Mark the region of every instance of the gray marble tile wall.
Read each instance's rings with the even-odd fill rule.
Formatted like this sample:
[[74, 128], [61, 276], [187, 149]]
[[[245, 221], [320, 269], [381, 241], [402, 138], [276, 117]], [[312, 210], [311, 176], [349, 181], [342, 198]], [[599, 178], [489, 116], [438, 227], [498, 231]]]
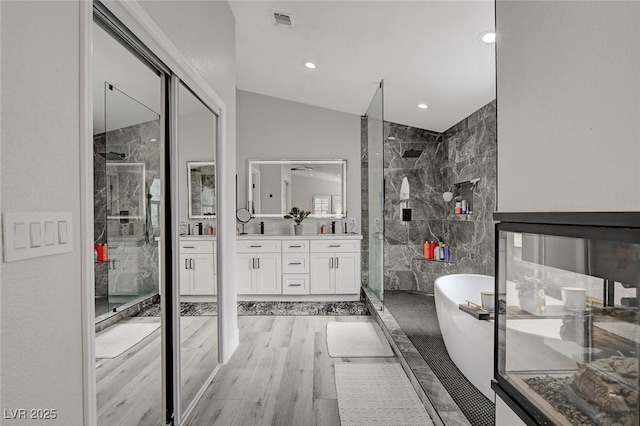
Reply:
[[[446, 163], [447, 154], [441, 133], [411, 127], [385, 121], [384, 128], [385, 224], [384, 255], [384, 282], [385, 290], [417, 290], [426, 291], [421, 269], [429, 265], [422, 265], [422, 245], [425, 239], [445, 238], [444, 217], [444, 207], [441, 194], [444, 184], [441, 166]], [[403, 177], [407, 177], [410, 187], [409, 207], [412, 211], [412, 220], [406, 223], [401, 220], [400, 188]], [[403, 153], [410, 149], [419, 150], [423, 152], [418, 158], [403, 158]]]
[[[145, 182], [124, 182], [119, 189], [127, 193], [120, 194], [125, 200], [134, 198], [127, 192], [134, 191], [142, 192], [145, 198], [155, 179], [160, 179], [160, 122], [156, 120], [100, 134], [94, 136], [94, 240], [96, 244], [108, 243], [113, 251], [112, 258], [121, 257], [119, 252], [122, 245], [127, 244], [126, 256], [127, 260], [126, 272], [106, 263], [95, 264], [96, 297], [110, 295], [116, 286], [122, 285], [121, 289], [125, 292], [128, 284], [124, 282], [131, 278], [136, 280], [131, 285], [138, 289], [140, 294], [149, 294], [157, 291], [158, 281], [158, 248], [154, 238], [159, 235], [159, 228], [145, 221], [146, 211], [139, 212], [142, 218], [124, 220], [107, 218], [107, 163], [125, 164], [130, 163], [145, 163]], [[103, 155], [110, 152], [124, 154], [122, 160], [106, 160]], [[123, 273], [131, 275], [125, 281]], [[130, 252], [135, 247], [135, 256]], [[135, 259], [134, 266], [129, 258]], [[135, 175], [129, 173], [125, 178]], [[147, 238], [151, 242], [146, 242], [145, 233]], [[124, 261], [120, 265], [124, 268]]]
[[[475, 273], [493, 275], [494, 259], [492, 214], [495, 210], [496, 180], [496, 105], [494, 100], [443, 133], [439, 133], [388, 122], [384, 122], [385, 142], [384, 173], [386, 182], [385, 199], [385, 229], [384, 252], [385, 290], [414, 290], [432, 293], [434, 280], [439, 276], [456, 273]], [[455, 183], [471, 180], [475, 178], [481, 179], [474, 191], [474, 214], [464, 217], [453, 214], [454, 202], [445, 203], [442, 197], [443, 192], [453, 189]], [[452, 258], [451, 263], [424, 261], [422, 254], [424, 241], [441, 238], [451, 246]], [[405, 175], [409, 181], [411, 195], [409, 206], [412, 210], [412, 222], [402, 223], [399, 194], [402, 180]], [[366, 118], [363, 118], [362, 143], [362, 170], [367, 170], [368, 164], [367, 151]], [[366, 200], [367, 185], [362, 185], [362, 217], [368, 217]], [[409, 149], [423, 150], [419, 158], [403, 158], [402, 154]], [[368, 257], [363, 253], [363, 271], [367, 270]], [[367, 241], [368, 227], [363, 222], [363, 235]], [[367, 175], [363, 173], [363, 182], [367, 182]]]
[[[473, 273], [494, 276], [494, 224], [492, 217], [496, 204], [496, 175], [497, 171], [496, 140], [496, 101], [494, 100], [444, 132], [443, 139], [447, 149], [447, 161], [442, 169], [444, 179], [447, 184], [445, 190], [453, 191], [454, 183], [467, 181], [477, 178], [481, 178], [473, 192], [473, 215], [463, 216], [453, 214], [454, 202], [446, 203], [445, 217], [448, 236], [454, 255], [453, 273]], [[427, 271], [425, 285], [430, 285], [439, 275], [439, 271]]]
[[361, 119], [361, 218], [362, 222], [361, 227], [363, 238], [362, 242], [361, 269], [362, 285], [366, 287], [369, 281], [369, 203], [368, 184], [367, 186], [369, 169], [368, 152], [368, 126], [366, 116], [362, 116]]

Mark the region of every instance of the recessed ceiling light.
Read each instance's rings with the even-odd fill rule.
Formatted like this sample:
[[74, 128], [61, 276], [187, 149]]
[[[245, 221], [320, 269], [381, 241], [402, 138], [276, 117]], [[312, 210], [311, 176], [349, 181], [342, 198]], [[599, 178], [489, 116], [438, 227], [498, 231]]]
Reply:
[[306, 62], [304, 63], [305, 67], [306, 67], [310, 69], [315, 69], [316, 67], [316, 65], [314, 63], [310, 62]]
[[156, 142], [159, 140], [156, 138], [152, 138], [151, 137], [150, 142]]
[[429, 106], [423, 103], [420, 104], [418, 104], [418, 108], [423, 109], [427, 109], [428, 107]]
[[482, 33], [478, 36], [478, 37], [481, 41], [488, 44], [495, 43], [496, 39], [496, 33], [493, 31], [487, 31]]
[[396, 138], [392, 136], [390, 136], [389, 135], [388, 140], [396, 140]]

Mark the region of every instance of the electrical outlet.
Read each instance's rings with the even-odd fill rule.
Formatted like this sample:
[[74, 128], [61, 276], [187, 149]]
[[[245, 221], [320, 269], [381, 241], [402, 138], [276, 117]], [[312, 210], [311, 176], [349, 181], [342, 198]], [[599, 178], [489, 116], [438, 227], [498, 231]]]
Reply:
[[355, 227], [356, 225], [356, 218], [350, 218], [349, 221], [351, 227]]

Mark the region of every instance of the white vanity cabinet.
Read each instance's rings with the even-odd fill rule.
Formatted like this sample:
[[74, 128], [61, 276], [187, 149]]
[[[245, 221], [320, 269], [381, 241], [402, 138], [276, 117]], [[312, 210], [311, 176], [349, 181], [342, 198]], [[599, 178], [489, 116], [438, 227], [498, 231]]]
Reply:
[[342, 235], [304, 236], [289, 236], [283, 237], [271, 236], [239, 237], [237, 243], [237, 282], [238, 294], [242, 296], [240, 300], [292, 300], [325, 301], [358, 300], [361, 286], [360, 254], [361, 235]]
[[306, 295], [310, 294], [310, 265], [309, 240], [292, 240], [282, 240], [282, 294], [287, 295]]
[[270, 295], [282, 293], [281, 267], [281, 241], [277, 240], [239, 240], [237, 243], [237, 288], [238, 294], [257, 294]]
[[311, 259], [310, 279], [311, 285], [310, 294], [349, 294], [358, 293], [360, 289], [361, 266], [360, 259], [360, 240], [347, 240], [345, 241], [311, 241], [310, 251]]
[[202, 295], [211, 296], [216, 294], [216, 278], [215, 247], [216, 245], [214, 240], [197, 241], [193, 239], [186, 239], [180, 238], [180, 295], [194, 295], [198, 296]]

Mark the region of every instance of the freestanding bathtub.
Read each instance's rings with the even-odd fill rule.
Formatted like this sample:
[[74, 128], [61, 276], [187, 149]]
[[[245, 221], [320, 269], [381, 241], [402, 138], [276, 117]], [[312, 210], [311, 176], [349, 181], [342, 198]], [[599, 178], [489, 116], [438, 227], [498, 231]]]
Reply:
[[459, 309], [458, 305], [469, 301], [480, 304], [480, 292], [494, 290], [494, 277], [482, 275], [468, 274], [455, 274], [441, 277], [435, 280], [435, 301], [437, 316], [444, 342], [450, 357], [462, 373], [468, 378], [470, 382], [492, 401], [494, 400], [494, 393], [490, 386], [493, 373], [494, 322], [478, 320]]

